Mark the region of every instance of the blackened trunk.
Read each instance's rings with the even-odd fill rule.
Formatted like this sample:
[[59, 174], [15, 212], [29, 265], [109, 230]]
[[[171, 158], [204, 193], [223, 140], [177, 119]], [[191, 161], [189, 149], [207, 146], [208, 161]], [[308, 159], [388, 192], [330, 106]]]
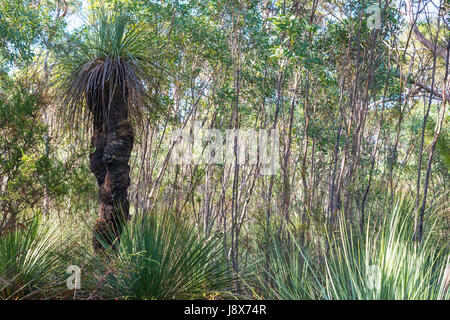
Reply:
[[130, 184], [129, 172], [130, 168], [128, 164], [133, 146], [134, 137], [131, 125], [128, 119], [128, 111], [127, 98], [119, 85], [111, 97], [110, 104], [106, 103], [104, 108], [93, 108], [94, 122], [94, 134], [92, 138], [92, 146], [94, 150], [90, 155], [90, 169], [97, 178], [99, 193], [99, 213], [94, 227], [93, 242], [93, 249], [97, 252], [103, 249], [100, 239], [106, 244], [114, 247], [119, 239], [124, 224], [129, 219], [129, 203], [127, 190]]

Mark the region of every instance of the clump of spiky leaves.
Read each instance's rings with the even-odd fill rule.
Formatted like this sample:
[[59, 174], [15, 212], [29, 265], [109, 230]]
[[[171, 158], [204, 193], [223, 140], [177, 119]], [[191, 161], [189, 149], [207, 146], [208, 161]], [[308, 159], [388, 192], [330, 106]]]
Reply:
[[59, 58], [57, 77], [65, 108], [61, 108], [61, 118], [71, 124], [83, 124], [91, 118], [93, 113], [103, 115], [103, 119], [108, 119], [109, 105], [111, 98], [116, 90], [124, 94], [128, 103], [130, 115], [135, 120], [143, 111], [151, 113], [159, 110], [155, 94], [156, 81], [155, 62], [151, 40], [147, 31], [142, 23], [137, 24], [129, 14], [120, 10], [114, 11], [110, 9], [98, 9], [91, 13], [91, 21], [71, 38]]
[[63, 257], [57, 252], [60, 252], [62, 241], [53, 223], [36, 215], [30, 222], [0, 237], [0, 299], [20, 299], [46, 297], [51, 296], [53, 290], [61, 284], [65, 275]]
[[321, 297], [320, 288], [321, 274], [318, 269], [318, 264], [317, 255], [313, 254], [314, 249], [310, 242], [302, 241], [298, 231], [294, 224], [285, 222], [284, 220], [268, 225], [264, 222], [260, 227], [260, 243], [254, 248], [251, 256], [252, 270], [250, 280], [248, 285], [256, 298], [267, 299], [294, 300], [304, 300], [317, 299]]
[[206, 238], [201, 231], [186, 222], [182, 222], [171, 214], [158, 215], [154, 213], [146, 213], [134, 218], [125, 228], [122, 234], [116, 251], [109, 251], [108, 257], [97, 257], [97, 281], [101, 284], [100, 295], [106, 298], [147, 299], [207, 298], [212, 295], [223, 290], [230, 282], [226, 268], [222, 258], [221, 241], [217, 238]]
[[351, 233], [347, 228], [342, 217], [340, 224], [340, 236], [335, 242], [326, 258], [326, 265], [327, 281], [324, 289], [326, 299], [351, 299], [364, 300], [368, 299], [397, 300], [406, 299], [410, 300], [423, 299], [448, 299], [450, 295], [444, 291], [443, 275], [447, 262], [447, 254], [436, 241], [431, 235], [431, 229], [420, 244], [413, 240], [414, 230], [414, 202], [403, 195], [398, 199], [391, 212], [385, 218], [378, 233], [370, 232], [369, 223], [362, 239]]
[[293, 215], [288, 223], [283, 217], [276, 217], [269, 223], [264, 219], [259, 221], [254, 227], [253, 234], [257, 234], [250, 256], [251, 273], [248, 278], [247, 285], [255, 297], [260, 299], [305, 300], [318, 299], [322, 297], [320, 290], [323, 273], [319, 270], [320, 264], [320, 259], [316, 245], [313, 241], [305, 241], [304, 230], [299, 222], [299, 216]]
[[437, 237], [433, 237], [433, 219], [437, 216], [435, 212], [429, 212], [430, 224], [427, 228], [427, 235], [420, 244], [414, 241], [414, 201], [403, 194], [393, 207], [392, 212], [387, 212], [380, 225], [368, 223], [364, 235], [355, 234], [348, 228], [343, 215], [339, 221], [339, 232], [336, 238], [330, 239], [330, 248], [317, 255], [308, 242], [302, 242], [290, 225], [284, 225], [284, 234], [272, 227], [264, 231], [264, 249], [255, 252], [254, 282], [250, 287], [258, 298], [285, 299], [357, 299], [448, 299], [450, 294], [444, 273], [449, 264], [448, 249]]

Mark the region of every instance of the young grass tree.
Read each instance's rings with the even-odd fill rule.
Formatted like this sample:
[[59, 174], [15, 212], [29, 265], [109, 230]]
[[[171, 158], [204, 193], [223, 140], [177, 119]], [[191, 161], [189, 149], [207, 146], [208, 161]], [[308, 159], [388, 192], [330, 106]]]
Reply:
[[109, 246], [119, 239], [123, 225], [129, 218], [129, 203], [127, 190], [130, 184], [130, 174], [129, 159], [133, 148], [134, 136], [132, 125], [146, 105], [150, 105], [154, 80], [148, 33], [143, 27], [136, 24], [127, 13], [122, 11], [114, 12], [103, 9], [92, 13], [93, 22], [79, 32], [62, 58], [60, 78], [63, 90], [64, 103], [63, 114], [65, 119], [71, 123], [81, 123], [93, 133], [91, 140], [90, 168], [98, 183], [99, 206], [98, 217], [94, 227], [93, 246], [95, 251], [101, 250], [102, 246], [98, 238], [106, 239]]

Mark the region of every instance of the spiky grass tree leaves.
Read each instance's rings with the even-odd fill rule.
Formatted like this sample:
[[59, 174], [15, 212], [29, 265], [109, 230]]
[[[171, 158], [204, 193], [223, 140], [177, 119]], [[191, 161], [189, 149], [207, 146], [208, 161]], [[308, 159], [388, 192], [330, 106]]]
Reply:
[[377, 300], [394, 300], [449, 299], [449, 293], [444, 291], [443, 275], [447, 262], [447, 256], [431, 236], [432, 225], [428, 234], [420, 244], [413, 241], [414, 227], [413, 215], [414, 211], [413, 201], [401, 195], [392, 210], [382, 223], [380, 230], [376, 232], [370, 231], [369, 222], [364, 237], [359, 237], [351, 233], [341, 218], [340, 229], [340, 235], [331, 246], [330, 254], [326, 256], [326, 283], [324, 287], [326, 299]]
[[92, 13], [92, 21], [70, 38], [66, 47], [59, 57], [60, 61], [57, 79], [63, 97], [62, 120], [71, 125], [78, 124], [88, 121], [92, 118], [94, 109], [107, 120], [110, 109], [109, 102], [115, 90], [127, 93], [127, 102], [130, 108], [130, 114], [133, 119], [137, 119], [142, 111], [153, 112], [159, 110], [154, 94], [157, 81], [157, 63], [154, 57], [155, 49], [152, 45], [152, 41], [144, 25], [135, 23], [130, 15], [122, 11], [116, 12], [104, 9], [99, 9]]
[[[276, 230], [268, 230], [267, 235], [267, 249], [261, 253], [257, 253], [254, 271], [255, 282], [251, 287], [259, 297], [281, 299], [369, 300], [426, 300], [449, 299], [450, 293], [446, 287], [444, 272], [448, 263], [448, 251], [439, 244], [433, 235], [433, 225], [429, 225], [427, 236], [420, 245], [413, 241], [414, 229], [414, 201], [402, 194], [392, 209], [383, 216], [384, 220], [380, 224], [369, 221], [364, 234], [355, 233], [346, 225], [343, 213], [339, 221], [339, 233], [330, 240], [329, 250], [325, 250], [319, 255], [309, 248], [310, 244], [300, 242], [290, 225], [286, 225], [287, 239], [280, 238]], [[430, 212], [430, 220], [436, 213]]]
[[230, 283], [222, 257], [221, 240], [217, 238], [208, 239], [203, 236], [201, 230], [197, 230], [193, 225], [182, 222], [171, 214], [146, 213], [138, 216], [124, 229], [117, 250], [110, 253], [109, 257], [97, 257], [97, 272], [99, 276], [98, 282], [102, 284], [101, 295], [106, 298], [153, 299], [207, 298], [215, 292], [224, 290]]
[[0, 299], [22, 299], [29, 298], [50, 297], [54, 289], [61, 284], [65, 275], [64, 270], [65, 265], [62, 255], [59, 254], [63, 240], [55, 228], [55, 224], [52, 224], [48, 221], [36, 215], [29, 223], [6, 234], [0, 237]]
[[317, 257], [314, 253], [311, 245], [300, 240], [292, 224], [288, 224], [284, 221], [280, 222], [285, 232], [280, 232], [280, 226], [273, 224], [269, 226], [263, 226], [262, 230], [263, 244], [263, 249], [257, 247], [253, 249], [251, 273], [251, 280], [248, 284], [250, 289], [257, 298], [266, 299], [295, 300], [309, 300], [322, 298], [321, 286], [322, 274], [317, 270], [320, 270], [320, 266], [317, 261]]

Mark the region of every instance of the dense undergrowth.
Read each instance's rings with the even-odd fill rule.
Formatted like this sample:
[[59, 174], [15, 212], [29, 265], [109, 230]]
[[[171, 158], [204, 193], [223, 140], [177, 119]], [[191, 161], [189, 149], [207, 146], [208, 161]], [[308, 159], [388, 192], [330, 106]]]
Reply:
[[[5, 299], [34, 299], [45, 298], [68, 299], [221, 299], [228, 298], [279, 299], [450, 299], [445, 287], [444, 273], [448, 262], [448, 249], [433, 232], [433, 222], [421, 243], [414, 242], [414, 207], [409, 197], [401, 196], [390, 210], [370, 217], [381, 219], [380, 227], [374, 229], [370, 220], [362, 235], [346, 227], [344, 215], [340, 217], [338, 231], [332, 234], [312, 234], [316, 238], [325, 237], [328, 241], [313, 241], [305, 237], [294, 224], [275, 223], [270, 226], [261, 226], [259, 233], [255, 232], [252, 247], [243, 254], [248, 261], [247, 266], [238, 277], [234, 277], [225, 259], [221, 236], [207, 237], [195, 226], [168, 212], [141, 213], [130, 221], [124, 231], [116, 249], [107, 248], [100, 254], [94, 254], [89, 243], [71, 236], [56, 219], [50, 219], [37, 215], [22, 227], [0, 238], [0, 298]], [[81, 269], [81, 289], [67, 290], [66, 280], [69, 276], [66, 271], [68, 265], [79, 265]]]

